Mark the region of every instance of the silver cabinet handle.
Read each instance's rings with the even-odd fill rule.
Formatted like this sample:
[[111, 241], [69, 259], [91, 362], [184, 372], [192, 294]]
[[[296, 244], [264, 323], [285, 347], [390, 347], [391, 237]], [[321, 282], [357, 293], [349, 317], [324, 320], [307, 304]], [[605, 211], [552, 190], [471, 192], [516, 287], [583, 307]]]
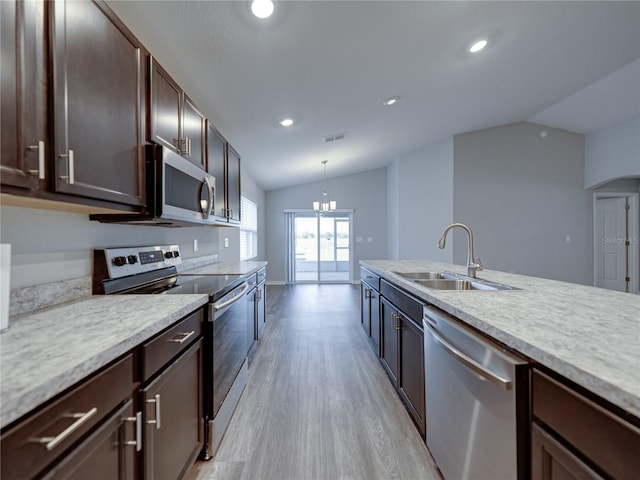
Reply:
[[396, 330], [400, 330], [401, 328], [401, 315], [397, 314], [393, 313], [395, 314], [392, 314], [392, 319], [394, 320], [393, 325], [393, 329]]
[[191, 139], [188, 137], [186, 137], [184, 141], [186, 145], [186, 154], [187, 156], [191, 156]]
[[131, 446], [135, 446], [138, 452], [142, 450], [142, 412], [137, 412], [135, 417], [127, 417], [123, 420], [129, 422], [135, 422], [135, 427], [136, 433], [135, 440], [131, 441], [126, 441], [124, 445]]
[[244, 287], [240, 294], [239, 294], [233, 298], [220, 304], [214, 304], [213, 308], [215, 313], [216, 312], [232, 304], [241, 298], [242, 298], [249, 288], [249, 284], [245, 281], [244, 286]]
[[155, 403], [155, 420], [147, 420], [146, 424], [155, 424], [157, 429], [161, 429], [161, 423], [160, 400], [160, 394], [156, 394], [153, 399], [147, 399], [145, 403]]
[[190, 332], [182, 332], [177, 334], [173, 337], [170, 339], [166, 341], [169, 343], [176, 343], [181, 344], [185, 342], [190, 337], [195, 334], [195, 330]]
[[74, 156], [74, 152], [70, 149], [67, 154], [60, 154], [59, 157], [62, 158], [66, 158], [68, 166], [67, 165], [68, 170], [67, 171], [68, 175], [58, 177], [61, 179], [66, 179], [70, 185], [75, 183], [75, 173]]
[[45, 444], [46, 451], [50, 451], [52, 450], [77, 430], [92, 417], [98, 412], [97, 407], [94, 407], [85, 413], [74, 413], [63, 415], [65, 417], [78, 419], [55, 437], [43, 437], [31, 439], [31, 442]]
[[447, 342], [437, 334], [433, 326], [432, 326], [430, 322], [426, 323], [433, 338], [442, 348], [454, 358], [478, 375], [507, 390], [511, 389], [513, 385], [512, 380], [504, 378], [486, 369], [480, 364], [463, 353]]
[[45, 141], [38, 141], [38, 145], [30, 146], [26, 148], [33, 151], [38, 150], [38, 170], [29, 170], [29, 173], [36, 175], [36, 173], [41, 181], [45, 179]]

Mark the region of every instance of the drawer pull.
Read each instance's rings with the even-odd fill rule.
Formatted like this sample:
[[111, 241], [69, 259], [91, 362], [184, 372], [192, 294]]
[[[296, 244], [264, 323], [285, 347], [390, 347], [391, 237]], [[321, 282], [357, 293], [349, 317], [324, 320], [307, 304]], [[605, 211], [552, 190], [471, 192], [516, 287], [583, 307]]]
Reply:
[[125, 442], [125, 445], [130, 446], [135, 446], [137, 452], [142, 451], [142, 412], [137, 412], [135, 417], [126, 417], [123, 421], [130, 422], [135, 422], [136, 426], [135, 427], [136, 433], [135, 440]]
[[156, 416], [155, 420], [149, 420], [145, 423], [150, 424], [154, 424], [156, 425], [156, 429], [160, 429], [161, 427], [161, 423], [160, 400], [160, 394], [155, 394], [154, 399], [150, 399], [146, 400], [146, 403], [155, 403], [155, 416]]
[[187, 332], [182, 332], [177, 334], [173, 337], [170, 339], [166, 341], [169, 343], [176, 343], [181, 344], [185, 342], [190, 337], [195, 334], [195, 331], [193, 331], [186, 333]]
[[97, 413], [98, 409], [94, 407], [86, 413], [77, 413], [65, 414], [64, 417], [77, 419], [77, 420], [55, 437], [44, 437], [32, 439], [31, 441], [37, 443], [45, 444], [45, 448], [49, 451], [53, 450], [57, 446], [77, 430], [92, 417]]

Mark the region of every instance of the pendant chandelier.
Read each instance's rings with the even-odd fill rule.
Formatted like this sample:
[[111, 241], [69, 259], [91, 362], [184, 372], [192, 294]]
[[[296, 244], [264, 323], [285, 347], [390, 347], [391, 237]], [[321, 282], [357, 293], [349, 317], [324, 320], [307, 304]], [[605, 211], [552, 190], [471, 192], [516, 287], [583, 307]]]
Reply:
[[323, 160], [322, 163], [324, 169], [323, 172], [323, 184], [324, 186], [320, 201], [319, 202], [315, 201], [313, 203], [313, 209], [317, 214], [322, 215], [326, 215], [327, 213], [335, 211], [337, 206], [335, 201], [330, 201], [329, 196], [326, 190], [326, 168], [327, 160]]

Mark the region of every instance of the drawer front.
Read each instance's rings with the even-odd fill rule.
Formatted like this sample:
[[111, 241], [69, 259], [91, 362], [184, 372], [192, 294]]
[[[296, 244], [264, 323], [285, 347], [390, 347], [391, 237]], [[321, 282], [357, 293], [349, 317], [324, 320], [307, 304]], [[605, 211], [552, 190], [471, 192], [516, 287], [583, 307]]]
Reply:
[[256, 286], [258, 282], [258, 278], [257, 274], [251, 274], [250, 276], [246, 277], [246, 281], [249, 285], [251, 287]]
[[411, 296], [405, 293], [393, 285], [383, 280], [381, 281], [380, 290], [381, 294], [389, 300], [400, 310], [413, 321], [422, 330], [423, 303]]
[[143, 381], [147, 380], [166, 364], [166, 363], [177, 355], [194, 341], [199, 338], [202, 332], [202, 325], [204, 318], [204, 310], [200, 309], [166, 330], [142, 346], [143, 357], [142, 368]]
[[374, 288], [379, 291], [380, 289], [380, 277], [366, 269], [361, 267], [360, 271], [361, 279], [370, 285]]
[[261, 268], [257, 273], [257, 283], [259, 284], [265, 281], [266, 281], [266, 268]]
[[50, 405], [45, 407], [3, 435], [1, 441], [1, 478], [6, 479], [23, 479], [32, 477], [40, 472], [70, 446], [88, 432], [103, 419], [120, 403], [131, 396], [135, 387], [132, 355], [128, 355], [111, 366], [96, 374]]
[[640, 469], [640, 430], [597, 404], [549, 377], [537, 371], [533, 371], [533, 411], [534, 419], [545, 424], [571, 444], [586, 457], [614, 478], [624, 479], [635, 478]]

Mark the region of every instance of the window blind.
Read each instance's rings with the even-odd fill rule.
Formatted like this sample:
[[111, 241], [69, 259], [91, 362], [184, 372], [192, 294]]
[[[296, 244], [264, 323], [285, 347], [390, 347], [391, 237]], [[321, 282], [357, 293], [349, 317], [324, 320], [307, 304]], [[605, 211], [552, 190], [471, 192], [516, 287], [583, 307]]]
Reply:
[[256, 203], [241, 195], [241, 216], [240, 239], [240, 260], [248, 260], [257, 257], [258, 253], [258, 248], [257, 207]]

